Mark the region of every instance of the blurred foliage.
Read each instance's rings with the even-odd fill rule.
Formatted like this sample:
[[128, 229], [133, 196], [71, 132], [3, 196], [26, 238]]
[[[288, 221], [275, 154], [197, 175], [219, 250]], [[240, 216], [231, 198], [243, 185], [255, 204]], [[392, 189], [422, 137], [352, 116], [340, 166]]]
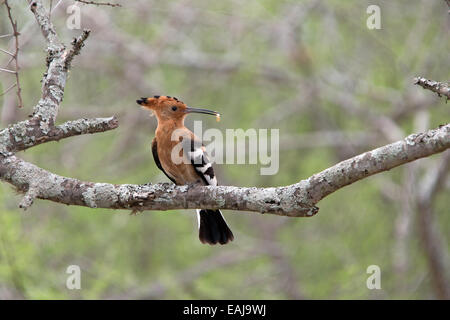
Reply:
[[[135, 104], [136, 98], [158, 94], [175, 96], [194, 106], [211, 108], [223, 113], [222, 123], [202, 116], [203, 128], [279, 128], [281, 138], [292, 137], [302, 143], [302, 135], [323, 131], [343, 131], [349, 146], [320, 145], [311, 147], [281, 144], [280, 149], [280, 170], [275, 176], [260, 176], [259, 165], [215, 165], [220, 184], [242, 186], [276, 186], [294, 183], [344, 159], [390, 142], [368, 115], [383, 115], [394, 120], [405, 135], [418, 131], [418, 122], [426, 112], [426, 128], [433, 128], [449, 120], [450, 111], [444, 100], [412, 84], [413, 77], [419, 75], [442, 81], [449, 79], [449, 20], [445, 1], [315, 1], [240, 0], [226, 1], [140, 1], [121, 1], [123, 8], [81, 6], [81, 27], [93, 30], [82, 53], [73, 63], [58, 121], [87, 117], [118, 115], [120, 125], [117, 130], [40, 145], [20, 154], [23, 158], [55, 173], [90, 181], [118, 183], [168, 182], [153, 162], [149, 146], [157, 123]], [[336, 192], [319, 203], [320, 213], [312, 218], [292, 218], [227, 211], [225, 215], [235, 234], [235, 242], [224, 247], [209, 247], [198, 242], [195, 211], [146, 212], [133, 217], [127, 212], [60, 205], [39, 199], [26, 213], [18, 209], [19, 195], [6, 183], [0, 187], [0, 292], [2, 298], [61, 299], [131, 298], [202, 299], [365, 299], [434, 298], [429, 269], [417, 229], [416, 210], [408, 212], [407, 238], [398, 240], [396, 224], [404, 209], [403, 200], [414, 206], [414, 198], [393, 200], [386, 197], [386, 181], [407, 187], [409, 170], [414, 170], [417, 185], [427, 167], [437, 164], [439, 155], [409, 165], [366, 179]], [[18, 21], [24, 43], [20, 53], [24, 109], [13, 109], [14, 93], [1, 97], [3, 128], [7, 109], [14, 122], [28, 117], [40, 96], [40, 80], [45, 68], [45, 46], [36, 24], [24, 1], [12, 2], [13, 14]], [[446, 249], [449, 245], [450, 218], [448, 185], [435, 197], [434, 215]], [[66, 0], [51, 15], [62, 40], [67, 44], [79, 31], [66, 28], [66, 8], [73, 2]], [[82, 290], [66, 290], [66, 267], [76, 264], [82, 269]], [[368, 4], [377, 4], [381, 7], [382, 30], [369, 30], [366, 26]], [[382, 290], [367, 290], [367, 267], [373, 264], [380, 266], [382, 273]], [[403, 271], [395, 267], [398, 241], [403, 241], [407, 259]], [[5, 9], [0, 7], [0, 35], [10, 32]], [[367, 143], [351, 145], [356, 131], [373, 137]], [[14, 80], [1, 72], [1, 92]], [[347, 103], [360, 110], [359, 114], [344, 109]], [[7, 49], [9, 39], [0, 39], [0, 46]], [[3, 65], [8, 56], [0, 56]]]

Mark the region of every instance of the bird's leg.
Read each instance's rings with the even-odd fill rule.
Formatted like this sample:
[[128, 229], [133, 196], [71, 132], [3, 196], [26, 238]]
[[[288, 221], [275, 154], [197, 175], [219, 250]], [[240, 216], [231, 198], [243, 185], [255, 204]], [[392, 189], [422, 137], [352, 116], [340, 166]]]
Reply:
[[140, 208], [133, 208], [129, 215], [132, 216], [137, 216], [138, 214], [139, 213], [143, 213], [141, 212], [145, 211]]

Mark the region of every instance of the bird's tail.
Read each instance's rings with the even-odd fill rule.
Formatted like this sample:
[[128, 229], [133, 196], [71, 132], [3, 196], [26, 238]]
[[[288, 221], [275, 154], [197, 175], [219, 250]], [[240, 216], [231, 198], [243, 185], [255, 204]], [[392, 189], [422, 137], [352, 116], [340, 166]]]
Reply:
[[223, 245], [233, 240], [234, 238], [233, 234], [226, 222], [220, 210], [197, 209], [197, 213], [199, 228], [199, 238], [202, 243], [207, 243], [213, 245], [219, 243]]

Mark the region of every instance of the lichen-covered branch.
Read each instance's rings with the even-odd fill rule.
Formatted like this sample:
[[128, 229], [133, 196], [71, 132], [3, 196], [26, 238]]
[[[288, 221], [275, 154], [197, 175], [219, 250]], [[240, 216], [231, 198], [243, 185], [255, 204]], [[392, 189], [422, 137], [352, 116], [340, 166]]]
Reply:
[[403, 164], [444, 151], [450, 147], [450, 123], [423, 133], [409, 135], [405, 139], [373, 150], [344, 161], [317, 174], [308, 179], [309, 185], [309, 197], [311, 203], [316, 203], [329, 194], [345, 186], [371, 175], [381, 172], [386, 171]]
[[74, 38], [71, 44], [72, 44], [72, 48], [67, 55], [65, 61], [65, 67], [66, 69], [70, 69], [71, 63], [74, 57], [80, 53], [81, 49], [84, 45], [85, 40], [87, 39], [91, 31], [87, 29], [86, 28], [78, 38]]
[[34, 14], [43, 35], [46, 40], [47, 46], [47, 70], [43, 77], [42, 84], [42, 96], [38, 103], [34, 108], [33, 117], [41, 122], [41, 126], [44, 131], [49, 130], [55, 124], [59, 106], [63, 98], [65, 85], [67, 77], [67, 70], [65, 67], [65, 58], [67, 54], [65, 46], [60, 41], [44, 7], [40, 1], [30, 1], [31, 9]]
[[47, 46], [60, 48], [64, 46], [60, 41], [55, 30], [53, 25], [50, 20], [49, 16], [43, 5], [41, 0], [28, 0], [31, 10], [35, 16], [37, 23], [40, 28], [43, 35], [47, 43]]
[[318, 212], [316, 205], [321, 199], [345, 186], [377, 173], [389, 170], [403, 164], [438, 153], [450, 148], [450, 124], [438, 128], [419, 134], [413, 134], [402, 140], [373, 150], [344, 161], [293, 185], [273, 188], [243, 188], [231, 186], [177, 186], [169, 184], [119, 185], [104, 183], [85, 182], [76, 179], [59, 176], [13, 156], [0, 158], [0, 178], [14, 185], [19, 191], [26, 192], [32, 186], [35, 197], [70, 205], [79, 205], [94, 208], [127, 209], [136, 211], [151, 210], [188, 209], [203, 208], [240, 210], [299, 217], [312, 216]]
[[35, 118], [25, 121], [19, 122], [1, 131], [0, 132], [0, 152], [5, 153], [21, 151], [40, 144], [50, 141], [58, 141], [64, 138], [84, 134], [89, 134], [107, 131], [118, 127], [118, 120], [114, 117], [105, 118], [81, 119], [66, 122], [60, 125], [51, 127], [43, 130], [41, 122]]
[[83, 31], [82, 35], [73, 41], [73, 48], [67, 53], [63, 44], [61, 43], [41, 1], [30, 1], [30, 7], [35, 16], [47, 44], [47, 71], [44, 75], [42, 90], [42, 96], [38, 103], [34, 108], [34, 112], [32, 116], [29, 120], [19, 122], [8, 127], [0, 131], [0, 153], [5, 155], [26, 149], [39, 144], [50, 141], [55, 141], [76, 135], [91, 133], [101, 132], [117, 128], [118, 124], [116, 117], [89, 119], [80, 119], [67, 122], [61, 125], [55, 126], [56, 117], [61, 102], [63, 98], [66, 79], [68, 70], [73, 57], [79, 53], [83, 45], [89, 34], [88, 30]]
[[[118, 120], [114, 117], [107, 118], [81, 119], [67, 122], [57, 126], [55, 124], [58, 111], [63, 98], [68, 71], [74, 56], [78, 55], [91, 31], [85, 29], [82, 34], [72, 42], [72, 49], [67, 53], [65, 46], [60, 41], [47, 13], [40, 0], [29, 1], [31, 10], [34, 14], [37, 22], [46, 41], [47, 47], [47, 70], [43, 77], [42, 86], [42, 97], [34, 108], [33, 114], [29, 120], [19, 122], [0, 131], [0, 155], [4, 160], [10, 159], [14, 153], [48, 141], [58, 141], [64, 138], [82, 134], [101, 132], [114, 129], [118, 126]], [[19, 206], [25, 209], [31, 205], [36, 197], [40, 197], [43, 193], [42, 189], [46, 187], [40, 179], [30, 179], [25, 187], [19, 183], [18, 189], [26, 192]], [[16, 168], [4, 175], [7, 176], [14, 176]]]
[[413, 134], [404, 139], [341, 162], [325, 170], [295, 184], [289, 186], [273, 188], [244, 188], [229, 186], [177, 186], [169, 184], [121, 185], [80, 181], [76, 179], [57, 175], [18, 158], [14, 153], [48, 141], [54, 141], [80, 134], [100, 132], [116, 128], [118, 124], [115, 118], [80, 119], [55, 126], [58, 110], [63, 98], [68, 69], [74, 56], [78, 54], [89, 34], [86, 29], [72, 44], [73, 48], [68, 52], [58, 38], [57, 34], [40, 0], [30, 1], [30, 6], [47, 44], [47, 71], [44, 75], [41, 98], [35, 108], [31, 119], [14, 124], [0, 132], [0, 179], [12, 184], [18, 191], [26, 193], [20, 204], [23, 209], [29, 207], [36, 198], [49, 200], [69, 205], [77, 205], [95, 208], [126, 209], [135, 211], [150, 210], [191, 209], [200, 208], [241, 210], [290, 216], [312, 216], [318, 212], [316, 205], [321, 199], [343, 187], [377, 173], [391, 169], [402, 164], [440, 152], [450, 148], [450, 124], [419, 134]]
[[439, 97], [444, 96], [448, 99], [450, 99], [450, 87], [448, 83], [440, 82], [426, 79], [426, 78], [421, 77], [418, 77], [414, 78], [414, 84], [420, 85], [422, 87], [438, 94]]
[[80, 36], [72, 42], [73, 48], [68, 52], [65, 46], [59, 39], [57, 34], [41, 1], [37, 0], [30, 1], [30, 7], [35, 16], [36, 20], [47, 43], [47, 70], [43, 77], [42, 86], [42, 96], [38, 103], [34, 108], [33, 117], [37, 119], [41, 124], [42, 130], [49, 131], [56, 121], [58, 110], [63, 98], [67, 75], [71, 63], [74, 56], [78, 54], [83, 46], [85, 41], [89, 35], [89, 30], [84, 30]]

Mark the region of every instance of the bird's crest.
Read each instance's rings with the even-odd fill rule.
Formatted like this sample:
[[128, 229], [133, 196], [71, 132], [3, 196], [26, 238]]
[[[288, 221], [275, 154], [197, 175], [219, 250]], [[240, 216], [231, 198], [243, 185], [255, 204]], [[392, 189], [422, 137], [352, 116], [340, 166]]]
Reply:
[[136, 102], [150, 106], [155, 106], [162, 103], [167, 102], [175, 102], [180, 103], [178, 102], [184, 103], [175, 97], [169, 96], [164, 96], [156, 95], [152, 97], [143, 97], [139, 100]]
[[142, 97], [141, 99], [137, 100], [137, 103], [141, 105], [143, 109], [149, 110], [151, 111], [150, 115], [154, 116], [155, 109], [159, 106], [163, 105], [166, 103], [184, 103], [178, 99], [178, 98], [170, 96], [165, 96], [155, 95], [152, 97]]

